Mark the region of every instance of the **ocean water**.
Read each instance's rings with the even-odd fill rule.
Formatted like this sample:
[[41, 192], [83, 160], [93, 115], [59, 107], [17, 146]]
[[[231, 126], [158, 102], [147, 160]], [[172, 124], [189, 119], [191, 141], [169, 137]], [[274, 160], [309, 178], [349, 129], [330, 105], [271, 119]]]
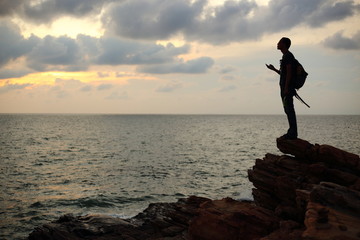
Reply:
[[[251, 199], [251, 184], [247, 178], [247, 170], [251, 168], [257, 158], [263, 158], [266, 153], [282, 154], [276, 149], [276, 138], [286, 132], [287, 124], [285, 115], [120, 115], [46, 115], [0, 114], [0, 239], [24, 239], [36, 227], [67, 213], [82, 215], [90, 213], [99, 213], [122, 217], [132, 217], [153, 202], [175, 201], [179, 198], [195, 195], [216, 199], [227, 197], [238, 199], [246, 198]], [[356, 154], [360, 154], [360, 116], [298, 116], [299, 137], [312, 143], [329, 144]]]

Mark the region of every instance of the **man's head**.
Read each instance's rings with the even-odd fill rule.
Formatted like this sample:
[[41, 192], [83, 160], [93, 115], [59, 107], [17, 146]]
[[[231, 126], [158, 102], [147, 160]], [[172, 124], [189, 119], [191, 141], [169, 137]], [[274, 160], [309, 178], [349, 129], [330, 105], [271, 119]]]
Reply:
[[281, 38], [277, 45], [277, 48], [280, 50], [288, 50], [290, 48], [291, 44], [291, 40], [289, 38], [285, 37], [284, 37], [282, 38]]

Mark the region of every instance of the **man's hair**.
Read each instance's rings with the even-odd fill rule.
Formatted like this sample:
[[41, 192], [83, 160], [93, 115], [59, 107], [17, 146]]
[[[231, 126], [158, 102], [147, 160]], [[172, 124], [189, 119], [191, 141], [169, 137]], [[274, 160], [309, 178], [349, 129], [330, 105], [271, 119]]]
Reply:
[[291, 45], [291, 40], [289, 38], [285, 37], [284, 36], [281, 40], [289, 50], [290, 47]]

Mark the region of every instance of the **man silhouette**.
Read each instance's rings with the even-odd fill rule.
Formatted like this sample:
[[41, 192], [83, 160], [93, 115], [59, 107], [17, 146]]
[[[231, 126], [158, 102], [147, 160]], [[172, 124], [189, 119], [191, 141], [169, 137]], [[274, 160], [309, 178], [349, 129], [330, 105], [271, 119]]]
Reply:
[[294, 56], [289, 50], [292, 41], [288, 38], [284, 37], [277, 43], [277, 49], [283, 53], [282, 59], [280, 61], [280, 70], [276, 69], [272, 64], [266, 64], [267, 68], [274, 71], [280, 75], [280, 93], [285, 113], [286, 113], [289, 125], [289, 128], [286, 134], [280, 137], [286, 139], [296, 139], [298, 134], [297, 133], [297, 124], [295, 111], [293, 101], [293, 97], [295, 96], [296, 92], [294, 85], [293, 78], [295, 74], [294, 64], [295, 60]]

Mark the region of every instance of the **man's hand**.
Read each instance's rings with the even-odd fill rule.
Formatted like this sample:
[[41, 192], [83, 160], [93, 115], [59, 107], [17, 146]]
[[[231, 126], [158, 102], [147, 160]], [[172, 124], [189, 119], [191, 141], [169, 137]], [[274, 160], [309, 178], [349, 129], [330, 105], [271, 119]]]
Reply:
[[276, 71], [275, 67], [271, 64], [265, 64], [267, 68], [271, 70]]
[[279, 74], [280, 74], [280, 70], [278, 70], [271, 64], [265, 64], [267, 68], [274, 71]]

